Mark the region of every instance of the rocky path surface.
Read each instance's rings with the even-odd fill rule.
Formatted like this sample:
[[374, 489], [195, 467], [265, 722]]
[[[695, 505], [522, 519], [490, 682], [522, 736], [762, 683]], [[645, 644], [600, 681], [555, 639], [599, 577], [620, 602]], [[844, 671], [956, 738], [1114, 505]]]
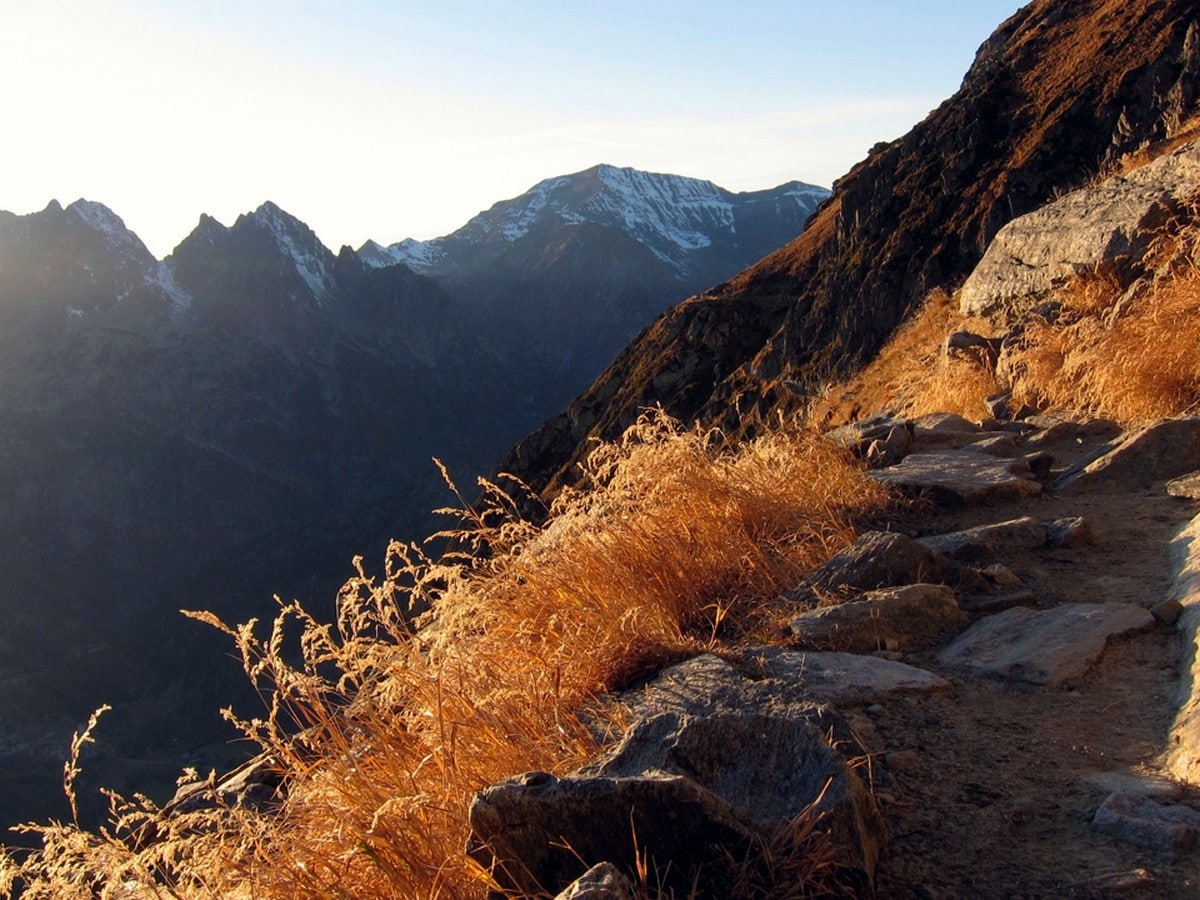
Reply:
[[[1200, 810], [1200, 790], [1171, 780], [1167, 764], [1168, 736], [1179, 702], [1181, 637], [1176, 628], [1158, 623], [1109, 640], [1097, 662], [1057, 685], [979, 674], [937, 649], [906, 655], [905, 661], [948, 679], [954, 690], [849, 712], [879, 764], [876, 793], [891, 834], [875, 877], [881, 897], [1180, 897], [1200, 895], [1200, 862], [1191, 852], [1200, 836], [1193, 823], [1148, 824], [1124, 811], [1111, 824], [1096, 823], [1097, 813], [1114, 792], [1152, 799], [1151, 816], [1166, 809]], [[944, 533], [1026, 515], [1042, 521], [1082, 516], [1090, 525], [1090, 535], [1069, 547], [1007, 547], [986, 553], [976, 562], [1005, 565], [1029, 592], [1020, 605], [1037, 611], [1063, 610], [1070, 604], [1128, 604], [1142, 611], [1164, 602], [1172, 588], [1171, 538], [1196, 513], [1196, 502], [1168, 496], [1160, 479], [1149, 484], [1104, 484], [957, 509], [930, 508], [900, 525], [918, 533]], [[1067, 434], [1045, 446], [1057, 457], [1051, 475], [1061, 477], [1071, 463], [1098, 449], [1099, 439]]]

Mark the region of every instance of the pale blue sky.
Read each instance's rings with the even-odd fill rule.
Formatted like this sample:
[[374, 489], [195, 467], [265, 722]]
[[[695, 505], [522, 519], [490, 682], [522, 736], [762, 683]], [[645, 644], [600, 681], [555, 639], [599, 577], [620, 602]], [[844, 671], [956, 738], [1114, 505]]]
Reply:
[[0, 153], [0, 208], [23, 213], [82, 196], [108, 204], [162, 257], [208, 212], [226, 223], [269, 198], [306, 221], [330, 247], [444, 234], [497, 200], [517, 195], [539, 180], [604, 162], [706, 178], [734, 190], [765, 188], [793, 178], [828, 186], [878, 141], [898, 137], [956, 89], [979, 44], [1021, 4], [1012, 1], [934, 2], [675, 2], [383, 2], [103, 0], [1, 0], [0, 84], [4, 84], [4, 145]]

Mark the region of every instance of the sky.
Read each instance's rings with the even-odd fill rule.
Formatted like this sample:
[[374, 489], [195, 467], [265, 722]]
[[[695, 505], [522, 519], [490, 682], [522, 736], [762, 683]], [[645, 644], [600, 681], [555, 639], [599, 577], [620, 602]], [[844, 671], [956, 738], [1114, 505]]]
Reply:
[[841, 0], [837, 3], [808, 0], [562, 0], [441, 0], [289, 0], [0, 0], [0, 208], [22, 214], [83, 197], [112, 207], [159, 258], [165, 255], [208, 213], [228, 225], [269, 198], [310, 225], [328, 247], [445, 235], [494, 202], [518, 195], [540, 180], [606, 163], [708, 179], [731, 190], [763, 189], [794, 179], [829, 187], [877, 142], [901, 136], [956, 90], [980, 43], [1022, 4], [1011, 0]]

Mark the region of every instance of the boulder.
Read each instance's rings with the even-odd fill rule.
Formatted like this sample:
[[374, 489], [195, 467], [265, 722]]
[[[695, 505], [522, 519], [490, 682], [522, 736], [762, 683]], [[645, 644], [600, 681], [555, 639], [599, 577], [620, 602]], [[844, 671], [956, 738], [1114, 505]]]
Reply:
[[1193, 850], [1200, 846], [1200, 812], [1190, 807], [1176, 804], [1163, 804], [1137, 793], [1117, 792], [1110, 795], [1094, 816], [1093, 823], [1097, 829], [1119, 839], [1142, 847], [1171, 852]]
[[637, 721], [610, 755], [574, 775], [562, 778], [531, 772], [483, 790], [471, 804], [472, 853], [483, 865], [492, 866], [502, 887], [525, 894], [562, 890], [594, 863], [608, 861], [629, 874], [643, 861], [662, 888], [683, 895], [732, 896], [743, 871], [742, 862], [801, 816], [816, 817], [815, 839], [833, 851], [846, 883], [868, 891], [883, 838], [883, 826], [872, 797], [845, 760], [805, 717], [747, 708], [697, 717], [670, 712]]
[[1042, 612], [1018, 606], [976, 623], [939, 654], [939, 661], [946, 665], [979, 675], [1057, 687], [1082, 677], [1101, 655], [1111, 638], [1151, 630], [1155, 621], [1148, 611], [1132, 604], [1108, 603], [1103, 604], [1067, 604]]
[[848, 547], [836, 554], [814, 572], [800, 589], [789, 594], [792, 599], [808, 599], [814, 592], [818, 595], [872, 590], [886, 587], [921, 583], [932, 584], [955, 583], [959, 576], [958, 566], [941, 554], [924, 546], [906, 535], [890, 532], [868, 532], [863, 534]]
[[956, 560], [982, 560], [1007, 551], [1033, 549], [1044, 545], [1047, 540], [1047, 527], [1030, 517], [1019, 518], [940, 535], [927, 536], [919, 539], [920, 544]]
[[1092, 527], [1090, 521], [1084, 517], [1064, 517], [1046, 523], [1047, 540], [1046, 546], [1053, 549], [1075, 548], [1085, 545], [1092, 537]]
[[910, 651], [931, 647], [938, 639], [966, 624], [968, 618], [959, 608], [953, 591], [944, 585], [915, 584], [869, 592], [858, 600], [804, 611], [791, 619], [790, 626], [800, 646], [816, 649], [842, 651], [852, 653], [869, 653], [877, 650]]
[[878, 415], [831, 430], [826, 436], [839, 446], [849, 450], [857, 457], [865, 460], [873, 467], [891, 465], [899, 461], [911, 450], [913, 442], [913, 425], [912, 420], [884, 415]]
[[898, 466], [870, 473], [872, 477], [884, 484], [912, 494], [924, 494], [939, 504], [953, 506], [1023, 498], [1039, 494], [1042, 490], [1027, 461], [1020, 459], [1001, 459], [984, 454], [950, 450], [913, 452]]
[[1074, 191], [1032, 212], [1008, 222], [995, 236], [983, 257], [962, 287], [959, 307], [964, 316], [983, 316], [1002, 326], [1015, 323], [1074, 276], [1101, 270], [1125, 289], [1148, 271], [1148, 256], [1164, 226], [1187, 218], [1186, 209], [1200, 179], [1200, 142], [1192, 142], [1130, 174], [1109, 178], [1097, 186]]
[[1147, 488], [1158, 482], [1176, 478], [1200, 468], [1200, 416], [1187, 416], [1182, 418], [1162, 420], [1127, 436], [1098, 458], [1083, 461], [1065, 472], [1050, 488], [1055, 491], [1090, 488], [1100, 486], [1131, 490]]

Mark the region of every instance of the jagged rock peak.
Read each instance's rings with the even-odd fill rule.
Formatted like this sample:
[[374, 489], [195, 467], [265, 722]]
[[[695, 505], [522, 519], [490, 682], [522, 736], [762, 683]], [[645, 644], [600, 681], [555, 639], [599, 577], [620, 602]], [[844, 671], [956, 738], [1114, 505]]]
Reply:
[[279, 249], [293, 261], [297, 271], [307, 284], [316, 299], [322, 303], [328, 300], [334, 292], [333, 277], [333, 255], [307, 224], [268, 200], [264, 202], [252, 213], [240, 215], [232, 230], [237, 231], [253, 226], [263, 229], [268, 233]]

